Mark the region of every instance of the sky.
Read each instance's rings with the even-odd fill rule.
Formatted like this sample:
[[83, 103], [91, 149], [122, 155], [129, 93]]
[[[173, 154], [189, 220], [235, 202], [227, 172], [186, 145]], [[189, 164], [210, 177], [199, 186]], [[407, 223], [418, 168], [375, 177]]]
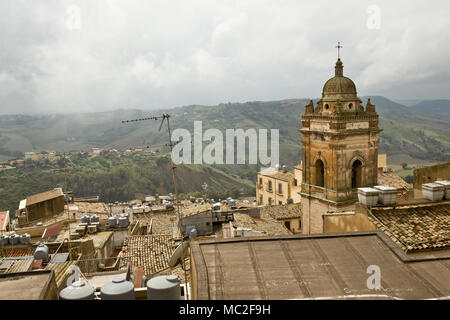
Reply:
[[392, 99], [450, 99], [450, 2], [444, 0], [430, 1], [371, 1], [231, 0], [172, 0], [168, 1], [146, 0], [0, 0], [0, 113], [20, 113], [89, 112], [131, 108], [149, 110], [196, 104], [211, 105], [222, 103], [320, 97], [324, 82], [334, 75], [338, 40], [343, 47], [340, 54], [344, 65], [344, 74], [355, 81], [359, 96], [382, 95]]

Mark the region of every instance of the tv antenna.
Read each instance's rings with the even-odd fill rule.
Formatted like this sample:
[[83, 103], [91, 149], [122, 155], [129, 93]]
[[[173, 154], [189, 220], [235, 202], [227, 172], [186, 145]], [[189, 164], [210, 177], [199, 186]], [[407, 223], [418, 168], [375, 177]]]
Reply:
[[172, 152], [173, 148], [177, 143], [173, 142], [171, 137], [170, 120], [170, 115], [166, 113], [162, 114], [162, 116], [158, 116], [142, 118], [130, 120], [122, 120], [122, 123], [138, 122], [143, 121], [154, 120], [158, 120], [162, 119], [158, 130], [160, 132], [165, 120], [167, 119], [167, 126], [169, 139], [169, 143], [167, 144], [170, 148], [170, 153], [171, 168], [174, 186], [175, 194], [175, 201], [177, 209], [177, 224], [179, 223], [180, 219], [180, 212], [178, 200], [178, 195], [176, 179], [176, 167], [173, 162], [172, 157]]

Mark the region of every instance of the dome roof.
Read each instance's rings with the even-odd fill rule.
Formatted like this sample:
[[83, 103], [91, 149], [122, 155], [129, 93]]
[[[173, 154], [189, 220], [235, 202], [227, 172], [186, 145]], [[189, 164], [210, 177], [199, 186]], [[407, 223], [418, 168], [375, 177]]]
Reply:
[[323, 97], [328, 96], [326, 95], [347, 94], [356, 95], [356, 87], [353, 81], [349, 78], [343, 76], [343, 65], [340, 59], [336, 62], [335, 71], [335, 77], [328, 80], [325, 84], [323, 88]]

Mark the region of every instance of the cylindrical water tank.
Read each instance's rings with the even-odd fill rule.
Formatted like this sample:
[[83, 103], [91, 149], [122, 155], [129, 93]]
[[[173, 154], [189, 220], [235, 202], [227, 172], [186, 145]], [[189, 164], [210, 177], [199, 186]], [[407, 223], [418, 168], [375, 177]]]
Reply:
[[127, 227], [128, 225], [128, 219], [126, 217], [122, 216], [118, 219], [119, 222], [119, 226], [123, 228], [123, 227]]
[[39, 244], [34, 253], [34, 259], [37, 260], [47, 260], [48, 258], [48, 251], [49, 251], [48, 247], [44, 244]]
[[117, 223], [117, 221], [116, 217], [109, 217], [108, 219], [108, 223], [110, 227], [115, 227]]
[[90, 222], [93, 223], [99, 222], [99, 217], [98, 215], [94, 215], [90, 217]]
[[69, 286], [63, 289], [59, 294], [60, 299], [65, 300], [94, 300], [95, 298], [94, 292], [94, 288], [91, 286], [81, 281], [76, 281]]
[[88, 215], [84, 215], [83, 217], [82, 215], [81, 222], [84, 223], [88, 223], [89, 225], [90, 220], [90, 216]]
[[4, 246], [8, 245], [9, 241], [9, 237], [4, 235], [1, 235], [0, 238], [0, 246]]
[[175, 275], [164, 275], [162, 276], [158, 276], [151, 279], [147, 282], [147, 300], [180, 300], [181, 298], [180, 283], [180, 279]]
[[29, 244], [30, 242], [30, 235], [26, 233], [22, 235], [21, 235], [20, 239], [20, 243], [23, 244]]
[[19, 243], [20, 241], [20, 236], [16, 234], [12, 234], [11, 236], [10, 234], [9, 240], [9, 244], [14, 245]]
[[135, 295], [134, 294], [134, 284], [119, 277], [114, 279], [110, 282], [106, 284], [101, 287], [101, 300], [134, 300]]
[[193, 238], [197, 237], [198, 233], [196, 228], [195, 227], [191, 229], [190, 229], [188, 234], [189, 238]]

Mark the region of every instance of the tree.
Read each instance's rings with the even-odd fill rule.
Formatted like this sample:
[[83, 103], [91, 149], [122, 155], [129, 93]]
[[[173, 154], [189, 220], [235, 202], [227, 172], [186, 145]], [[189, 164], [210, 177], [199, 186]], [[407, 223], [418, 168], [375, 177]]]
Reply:
[[404, 162], [402, 163], [401, 164], [401, 165], [403, 169], [403, 170], [407, 170], [407, 168], [408, 164]]

